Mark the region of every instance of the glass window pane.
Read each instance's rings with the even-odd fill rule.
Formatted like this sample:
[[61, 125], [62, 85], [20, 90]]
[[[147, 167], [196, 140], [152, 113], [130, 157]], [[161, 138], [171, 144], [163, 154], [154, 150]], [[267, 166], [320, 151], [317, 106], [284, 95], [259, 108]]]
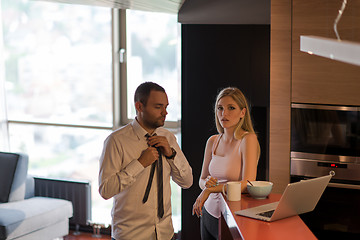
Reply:
[[107, 8], [94, 7], [78, 5], [52, 3], [37, 1], [23, 1], [3, 0], [2, 15], [4, 38], [6, 77], [8, 113], [9, 119], [14, 120], [42, 121], [75, 124], [111, 126], [112, 122], [112, 100], [111, 81], [112, 77], [111, 34], [111, 11]]
[[[136, 87], [141, 83], [147, 81], [155, 82], [164, 87], [168, 95], [169, 103], [167, 121], [177, 121], [181, 119], [181, 101], [179, 69], [180, 69], [179, 51], [180, 41], [178, 33], [180, 30], [176, 15], [169, 14], [127, 10], [126, 14], [127, 74], [127, 100], [128, 118], [133, 119], [136, 115], [134, 105], [133, 98]], [[171, 181], [172, 195], [171, 200], [172, 204], [173, 224], [175, 232], [181, 231], [181, 189], [178, 185]]]
[[92, 203], [92, 217], [95, 222], [110, 224], [111, 217], [110, 213], [112, 201], [102, 199], [98, 191], [98, 183], [99, 161], [105, 138], [112, 132], [108, 130], [102, 130], [82, 128], [58, 127], [38, 125], [18, 124], [9, 124], [10, 142], [10, 150], [14, 152], [20, 152], [28, 154], [29, 158], [29, 168], [28, 173], [36, 176], [85, 180], [91, 181]]
[[126, 14], [127, 54], [127, 68], [128, 118], [133, 119], [135, 116], [135, 110], [133, 102], [133, 98], [136, 87], [141, 83], [147, 81], [156, 82], [165, 88], [169, 99], [169, 103], [167, 121], [179, 121], [181, 112], [180, 107], [181, 103], [180, 94], [180, 79], [178, 75], [178, 67], [179, 63], [178, 52], [178, 48], [180, 41], [178, 37], [179, 25], [177, 21], [177, 15], [171, 14], [127, 10]]
[[[172, 193], [171, 197], [172, 209], [172, 215], [174, 231], [177, 232], [181, 231], [181, 220], [182, 216], [181, 195], [181, 189], [175, 182], [171, 181], [171, 189]], [[179, 131], [175, 133], [174, 133], [177, 139], [177, 141], [180, 147], [181, 147], [181, 132]]]

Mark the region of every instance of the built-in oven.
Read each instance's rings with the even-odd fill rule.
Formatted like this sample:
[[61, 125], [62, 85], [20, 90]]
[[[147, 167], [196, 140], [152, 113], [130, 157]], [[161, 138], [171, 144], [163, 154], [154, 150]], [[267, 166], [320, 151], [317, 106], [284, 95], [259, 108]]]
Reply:
[[360, 106], [346, 106], [324, 105], [292, 103], [291, 108], [291, 182], [322, 176], [328, 174], [333, 174], [332, 179], [314, 211], [300, 216], [319, 239], [360, 239], [360, 224], [359, 220], [360, 212]]
[[333, 106], [325, 105], [297, 104], [293, 103], [291, 111], [291, 175], [295, 176], [316, 177], [331, 173], [334, 174], [330, 185], [341, 187], [360, 189], [360, 107], [348, 106]]

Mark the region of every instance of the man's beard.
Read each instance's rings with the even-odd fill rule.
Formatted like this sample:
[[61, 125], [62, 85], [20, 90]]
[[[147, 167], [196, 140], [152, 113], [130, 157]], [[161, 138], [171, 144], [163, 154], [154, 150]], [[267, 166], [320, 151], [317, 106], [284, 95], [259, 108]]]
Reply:
[[164, 126], [164, 122], [161, 119], [161, 118], [158, 119], [153, 121], [149, 121], [145, 119], [144, 120], [144, 124], [146, 124], [149, 128], [156, 129], [156, 128]]

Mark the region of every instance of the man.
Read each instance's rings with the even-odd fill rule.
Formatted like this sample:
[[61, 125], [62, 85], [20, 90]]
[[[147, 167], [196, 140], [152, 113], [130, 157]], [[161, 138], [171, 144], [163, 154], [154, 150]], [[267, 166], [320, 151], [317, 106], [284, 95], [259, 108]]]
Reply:
[[170, 177], [182, 188], [189, 188], [193, 182], [192, 170], [184, 155], [177, 144], [175, 136], [163, 127], [167, 113], [168, 99], [164, 89], [156, 83], [146, 82], [136, 88], [135, 97], [136, 118], [129, 124], [115, 131], [105, 140], [103, 152], [100, 161], [99, 184], [99, 192], [104, 199], [114, 198], [112, 213], [112, 238], [118, 240], [135, 240], [147, 239], [170, 240], [174, 234], [171, 215], [171, 200]]

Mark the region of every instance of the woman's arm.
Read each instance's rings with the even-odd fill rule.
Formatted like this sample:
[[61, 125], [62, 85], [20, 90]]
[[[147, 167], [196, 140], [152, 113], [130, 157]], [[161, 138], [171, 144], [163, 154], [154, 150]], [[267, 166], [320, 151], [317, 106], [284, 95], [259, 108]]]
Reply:
[[209, 166], [212, 156], [212, 150], [215, 139], [217, 135], [212, 135], [208, 140], [206, 144], [203, 161], [202, 170], [201, 175], [199, 181], [199, 185], [202, 190], [206, 188], [206, 184], [208, 176], [210, 176], [209, 170]]
[[241, 143], [240, 148], [240, 153], [242, 157], [242, 174], [241, 187], [243, 193], [247, 190], [247, 180], [252, 181], [256, 180], [258, 159], [259, 159], [260, 154], [260, 148], [259, 143], [257, 137], [255, 133], [250, 133], [245, 136], [244, 137]]
[[192, 214], [197, 214], [195, 215], [200, 216], [202, 212], [202, 208], [204, 204], [211, 192], [209, 190], [208, 186], [212, 186], [215, 185], [216, 187], [217, 179], [211, 177], [209, 171], [209, 166], [212, 156], [212, 149], [217, 135], [213, 135], [207, 141], [205, 149], [203, 162], [201, 175], [199, 179], [199, 185], [202, 190], [203, 190], [198, 197], [193, 205]]
[[202, 209], [206, 200], [207, 200], [210, 194], [213, 193], [222, 192], [222, 189], [224, 184], [221, 183], [213, 187], [205, 188], [203, 190], [198, 197], [193, 205], [192, 215], [196, 214], [198, 217], [202, 215]]

